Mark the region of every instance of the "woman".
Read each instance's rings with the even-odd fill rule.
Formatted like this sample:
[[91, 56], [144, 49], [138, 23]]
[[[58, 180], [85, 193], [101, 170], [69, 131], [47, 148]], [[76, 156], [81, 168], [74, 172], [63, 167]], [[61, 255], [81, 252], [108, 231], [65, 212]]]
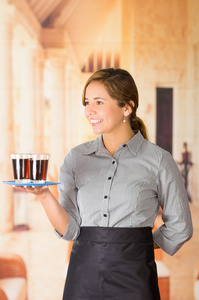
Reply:
[[[97, 139], [80, 145], [72, 149], [65, 158], [60, 170], [59, 203], [53, 196], [47, 188], [27, 188], [27, 191], [36, 193], [58, 235], [64, 239], [74, 241], [64, 292], [63, 300], [122, 300], [160, 300], [158, 286], [156, 266], [154, 260], [154, 248], [160, 247], [167, 253], [171, 255], [175, 254], [185, 242], [192, 237], [192, 222], [186, 193], [179, 170], [170, 154], [164, 150], [148, 141], [145, 126], [141, 119], [136, 116], [138, 105], [138, 92], [134, 80], [127, 71], [120, 69], [105, 69], [96, 72], [87, 80], [83, 93], [83, 104], [85, 108], [85, 115], [90, 123], [94, 133], [99, 134]], [[162, 209], [163, 225], [152, 233], [152, 229], [159, 210], [159, 205]]]

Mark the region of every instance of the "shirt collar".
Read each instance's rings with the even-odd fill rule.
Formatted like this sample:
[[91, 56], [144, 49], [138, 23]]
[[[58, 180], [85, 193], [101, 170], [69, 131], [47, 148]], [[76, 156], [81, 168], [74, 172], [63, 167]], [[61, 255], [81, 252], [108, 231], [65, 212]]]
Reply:
[[[99, 148], [99, 144], [101, 144], [102, 143], [103, 145], [102, 139], [101, 135], [99, 136], [94, 140], [87, 143], [86, 142], [87, 148], [84, 152], [83, 154], [85, 155], [89, 155], [93, 153], [97, 152], [97, 151]], [[101, 143], [100, 142], [101, 139]]]
[[143, 136], [139, 130], [134, 130], [135, 135], [129, 140], [126, 144], [131, 152], [136, 155], [139, 151], [141, 147], [145, 140]]
[[[105, 147], [104, 146], [102, 139], [102, 135], [99, 135], [94, 141], [88, 142], [86, 151], [84, 151], [83, 155], [89, 155], [93, 153], [100, 154], [107, 154], [107, 151]], [[144, 141], [145, 140], [140, 131], [136, 130], [134, 130], [135, 135], [129, 140], [126, 144], [131, 152], [136, 155], [141, 147]]]

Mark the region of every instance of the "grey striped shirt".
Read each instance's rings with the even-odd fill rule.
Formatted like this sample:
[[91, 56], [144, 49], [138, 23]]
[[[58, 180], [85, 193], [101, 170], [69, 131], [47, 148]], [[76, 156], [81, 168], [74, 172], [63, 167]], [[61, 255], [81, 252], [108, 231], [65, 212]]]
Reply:
[[120, 227], [154, 227], [154, 223], [161, 205], [163, 213], [162, 216], [164, 224], [153, 232], [153, 236], [154, 242], [168, 254], [173, 255], [192, 235], [192, 221], [187, 196], [179, 169], [170, 154], [156, 145], [143, 138], [139, 130], [132, 139], [127, 143], [120, 146], [113, 156], [107, 151], [103, 144], [101, 135], [95, 140], [80, 145], [72, 149], [65, 158], [60, 170], [59, 180], [61, 183], [58, 187], [60, 203], [69, 214], [69, 223], [63, 238], [67, 240], [75, 240], [78, 236], [80, 232], [80, 227], [85, 226]]

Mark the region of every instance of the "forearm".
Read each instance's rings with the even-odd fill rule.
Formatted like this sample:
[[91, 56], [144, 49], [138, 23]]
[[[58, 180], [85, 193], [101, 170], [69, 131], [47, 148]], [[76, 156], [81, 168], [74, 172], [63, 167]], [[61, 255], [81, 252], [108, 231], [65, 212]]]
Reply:
[[63, 236], [65, 232], [68, 225], [69, 218], [68, 214], [53, 195], [47, 187], [35, 187], [30, 186], [26, 187], [19, 186], [15, 186], [16, 189], [25, 192], [34, 194], [40, 201], [51, 223], [56, 230]]
[[62, 235], [64, 235], [65, 232], [67, 227], [69, 218], [68, 214], [53, 195], [48, 188], [47, 190], [43, 193], [38, 195], [37, 196], [41, 203], [47, 215], [49, 220], [55, 229]]

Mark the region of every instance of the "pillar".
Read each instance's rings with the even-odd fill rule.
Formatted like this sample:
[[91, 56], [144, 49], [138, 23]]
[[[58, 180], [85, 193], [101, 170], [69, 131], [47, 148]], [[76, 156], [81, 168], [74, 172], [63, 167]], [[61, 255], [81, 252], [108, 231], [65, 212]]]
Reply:
[[65, 114], [66, 118], [65, 119], [66, 137], [65, 142], [66, 140], [66, 150], [67, 152], [71, 149], [72, 145], [72, 114], [71, 116], [72, 108], [72, 102], [73, 104], [72, 97], [72, 92], [71, 94], [72, 86], [72, 78], [73, 68], [70, 62], [68, 61], [66, 64], [66, 68], [65, 87]]
[[[13, 122], [12, 99], [12, 45], [13, 23], [13, 14], [12, 7], [5, 6], [1, 2], [0, 9], [0, 68], [0, 146], [0, 181], [7, 180], [12, 180], [12, 175], [11, 162], [10, 155], [13, 150]], [[1, 197], [0, 202], [0, 231], [5, 232], [11, 230], [13, 227], [13, 191], [12, 187], [2, 183], [0, 183], [0, 193]]]
[[128, 70], [132, 75], [134, 72], [134, 1], [130, 0], [121, 0], [122, 26], [122, 39], [121, 43], [122, 47], [121, 52], [121, 60], [120, 64], [121, 68]]
[[81, 143], [82, 141], [82, 131], [83, 121], [85, 120], [84, 111], [84, 107], [82, 103], [82, 89], [83, 91], [82, 87], [81, 89], [80, 78], [78, 71], [74, 72], [72, 80], [72, 106], [72, 113], [73, 111], [72, 118], [72, 130], [72, 147], [73, 147]]
[[36, 50], [35, 53], [35, 82], [35, 133], [35, 152], [38, 153], [43, 153], [44, 151], [44, 104], [45, 106], [44, 100], [45, 102], [44, 95], [44, 89], [43, 91], [44, 85], [44, 60], [43, 51], [41, 50]]
[[49, 165], [50, 177], [55, 180], [58, 179], [53, 177], [56, 176], [63, 161], [66, 153], [65, 146], [65, 58], [60, 57], [62, 56], [49, 55], [49, 59], [51, 63], [50, 84], [49, 88], [51, 92], [50, 93], [50, 121], [51, 125], [50, 150], [50, 160]]
[[21, 51], [21, 72], [20, 77], [21, 75], [20, 81], [21, 79], [20, 86], [20, 98], [19, 121], [20, 121], [19, 128], [19, 143], [18, 147], [17, 152], [29, 152], [31, 153], [35, 151], [35, 104], [35, 76], [34, 55], [34, 51], [29, 46], [24, 44]]

